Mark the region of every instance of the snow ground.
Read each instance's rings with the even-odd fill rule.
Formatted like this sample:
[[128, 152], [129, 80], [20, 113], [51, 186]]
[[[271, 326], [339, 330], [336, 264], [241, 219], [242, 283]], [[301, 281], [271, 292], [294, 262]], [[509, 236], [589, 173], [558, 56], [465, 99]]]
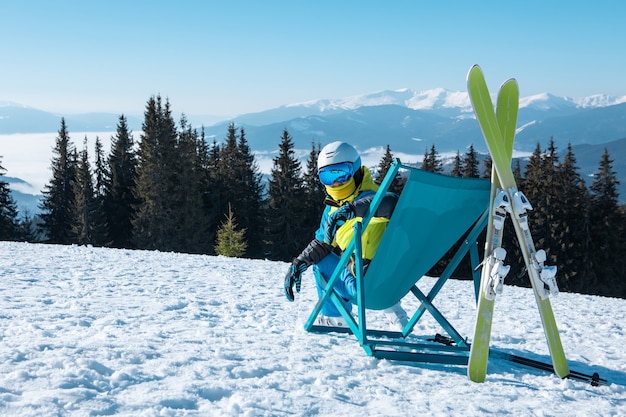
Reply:
[[[465, 367], [427, 364], [411, 364], [369, 358], [351, 335], [308, 333], [302, 329], [316, 298], [312, 274], [308, 270], [295, 303], [287, 303], [281, 285], [288, 264], [276, 262], [157, 252], [0, 242], [0, 416], [328, 416], [345, 415], [376, 416], [589, 416], [626, 416], [626, 300], [563, 293], [551, 300], [571, 369], [586, 373], [598, 372], [610, 385], [595, 387], [582, 381], [562, 380], [551, 374], [498, 359], [491, 358], [486, 382], [479, 385], [468, 380]], [[547, 362], [549, 356], [530, 289], [507, 287], [497, 301], [491, 345], [518, 354]], [[473, 288], [469, 281], [449, 281], [434, 302], [463, 335], [472, 335], [474, 319]], [[427, 314], [418, 324], [414, 334], [422, 338], [443, 331]], [[402, 305], [412, 312], [418, 303], [407, 296]], [[374, 323], [385, 326], [384, 317], [372, 313]]]

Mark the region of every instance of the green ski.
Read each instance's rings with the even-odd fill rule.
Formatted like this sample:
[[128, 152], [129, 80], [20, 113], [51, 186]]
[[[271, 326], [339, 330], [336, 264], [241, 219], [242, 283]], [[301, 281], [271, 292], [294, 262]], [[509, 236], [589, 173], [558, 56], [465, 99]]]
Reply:
[[[536, 250], [530, 233], [526, 209], [533, 209], [525, 197], [517, 188], [516, 182], [511, 169], [510, 153], [503, 137], [503, 127], [507, 136], [511, 133], [506, 126], [500, 127], [500, 123], [509, 124], [504, 120], [509, 116], [503, 111], [496, 116], [483, 73], [479, 66], [475, 65], [470, 69], [467, 79], [469, 96], [484, 137], [493, 161], [494, 171], [502, 188], [507, 196], [511, 206], [511, 216], [513, 223], [536, 299], [552, 361], [555, 372], [559, 377], [564, 378], [569, 375], [569, 368], [560, 338], [549, 297], [558, 293], [555, 277], [556, 268], [544, 265], [545, 257], [545, 250]], [[476, 373], [475, 379], [480, 380], [480, 374]], [[488, 356], [488, 352], [481, 354]]]
[[[495, 296], [501, 292], [505, 276], [510, 268], [503, 264], [507, 252], [501, 247], [504, 223], [507, 211], [510, 211], [510, 203], [507, 195], [502, 188], [492, 164], [490, 210], [485, 245], [484, 260], [482, 266], [480, 292], [478, 299], [475, 331], [473, 341], [471, 345], [468, 366], [468, 377], [475, 382], [484, 382], [488, 365], [489, 347], [495, 300]], [[508, 163], [511, 164], [513, 146], [519, 102], [519, 91], [517, 83], [513, 78], [505, 82], [500, 88], [497, 99], [496, 114], [501, 135], [504, 141]]]

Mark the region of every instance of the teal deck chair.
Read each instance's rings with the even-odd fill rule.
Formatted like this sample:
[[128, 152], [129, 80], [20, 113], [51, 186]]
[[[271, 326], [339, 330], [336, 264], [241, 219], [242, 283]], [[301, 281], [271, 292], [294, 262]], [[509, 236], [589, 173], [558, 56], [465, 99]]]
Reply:
[[[459, 178], [429, 172], [402, 164], [399, 160], [395, 160], [384, 179], [363, 220], [355, 225], [355, 235], [343, 254], [334, 272], [325, 284], [325, 290], [313, 309], [305, 325], [305, 330], [313, 332], [352, 332], [369, 356], [407, 361], [453, 364], [468, 364], [469, 344], [432, 302], [468, 252], [474, 268], [479, 266], [477, 239], [487, 223], [491, 181], [484, 179]], [[409, 172], [407, 181], [375, 256], [364, 277], [361, 253], [361, 235], [401, 167]], [[420, 301], [419, 306], [401, 332], [367, 329], [366, 310], [382, 310], [392, 306], [410, 292]], [[353, 254], [355, 261], [357, 294], [353, 302], [357, 305], [356, 320], [343, 306], [332, 288]], [[425, 312], [429, 312], [449, 335], [438, 338], [446, 344], [426, 341], [412, 342], [406, 339]], [[416, 284], [465, 235], [464, 241], [428, 293], [422, 292]], [[323, 305], [329, 298], [335, 304], [348, 324], [348, 329], [313, 325]], [[474, 291], [477, 298], [480, 282], [480, 273], [473, 268]]]

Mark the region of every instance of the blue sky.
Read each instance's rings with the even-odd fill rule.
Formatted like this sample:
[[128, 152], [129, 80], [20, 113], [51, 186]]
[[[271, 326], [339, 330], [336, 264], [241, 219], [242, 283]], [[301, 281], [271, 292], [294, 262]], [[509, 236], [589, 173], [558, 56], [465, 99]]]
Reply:
[[174, 112], [231, 116], [314, 99], [337, 98], [389, 89], [409, 88], [420, 91], [438, 87], [465, 92], [465, 75], [472, 64], [480, 63], [493, 90], [508, 77], [518, 78], [522, 96], [545, 92], [578, 98], [598, 93], [620, 96], [626, 95], [626, 32], [623, 27], [626, 1], [449, 1], [287, 0], [169, 1], [149, 0], [56, 1], [0, 0], [0, 101], [7, 100], [50, 111], [65, 113], [100, 111], [141, 115], [148, 97], [158, 94], [169, 99]]

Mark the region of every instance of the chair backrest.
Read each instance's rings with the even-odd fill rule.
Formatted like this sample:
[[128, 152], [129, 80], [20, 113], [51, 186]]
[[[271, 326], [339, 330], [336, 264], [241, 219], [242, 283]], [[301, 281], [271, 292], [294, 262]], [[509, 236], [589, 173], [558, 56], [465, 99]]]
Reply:
[[490, 194], [490, 181], [485, 179], [460, 178], [442, 175], [404, 166], [409, 172], [409, 177], [374, 258], [369, 266], [364, 281], [365, 302], [366, 308], [378, 310], [391, 307], [406, 295], [417, 281], [433, 267], [472, 226], [488, 207]]

